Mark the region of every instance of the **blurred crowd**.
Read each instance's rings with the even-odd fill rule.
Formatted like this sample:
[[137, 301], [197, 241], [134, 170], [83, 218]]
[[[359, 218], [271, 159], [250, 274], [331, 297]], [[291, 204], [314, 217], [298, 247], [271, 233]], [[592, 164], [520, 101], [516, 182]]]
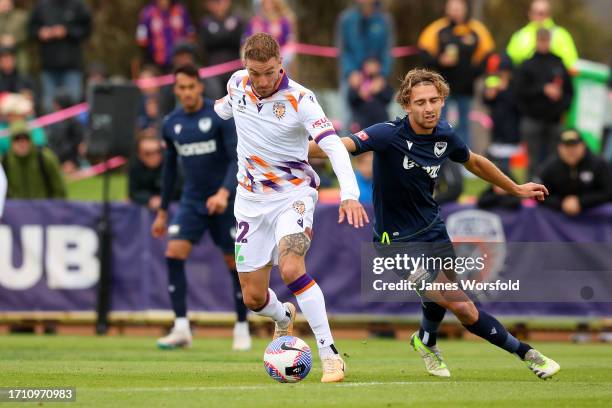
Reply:
[[[512, 35], [508, 44], [496, 44], [485, 24], [473, 18], [469, 0], [446, 0], [444, 15], [426, 25], [418, 39], [420, 64], [443, 74], [452, 90], [442, 113], [470, 147], [474, 145], [470, 115], [476, 106], [484, 106], [492, 121], [487, 156], [512, 177], [543, 180], [552, 194], [545, 203], [569, 215], [612, 200], [612, 174], [606, 161], [588, 149], [579, 131], [564, 126], [574, 95], [572, 76], [579, 55], [570, 32], [554, 22], [549, 0], [534, 0], [526, 11], [527, 22]], [[89, 165], [86, 142], [88, 125], [87, 113], [46, 126], [30, 128], [25, 123], [38, 116], [58, 112], [86, 100], [89, 87], [111, 79], [104, 63], [83, 60], [83, 48], [93, 29], [91, 12], [83, 0], [38, 0], [30, 11], [15, 8], [12, 0], [0, 0], [0, 128], [10, 136], [0, 138], [0, 153], [7, 178], [9, 198], [66, 198], [65, 178]], [[147, 80], [171, 72], [175, 68], [190, 62], [210, 66], [239, 59], [241, 44], [252, 33], [264, 31], [273, 35], [282, 46], [291, 46], [297, 39], [298, 27], [295, 13], [286, 0], [254, 0], [250, 17], [236, 13], [231, 0], [203, 0], [205, 15], [194, 17], [180, 1], [153, 0], [141, 10], [134, 35], [141, 54], [131, 63], [133, 79]], [[396, 44], [393, 20], [379, 0], [357, 0], [339, 16], [335, 28], [338, 48], [339, 93], [343, 107], [339, 126], [343, 132], [354, 132], [387, 119], [395, 92], [389, 80], [393, 70], [392, 48]], [[158, 133], [164, 116], [177, 107], [172, 85], [143, 87], [137, 125], [136, 149], [129, 166], [129, 198], [134, 202], [154, 209], [158, 208], [164, 148]], [[463, 192], [466, 174], [462, 167], [451, 163], [442, 168], [435, 195], [440, 203], [456, 201]], [[354, 163], [364, 202], [371, 201], [371, 156], [363, 155]], [[521, 203], [498, 189], [488, 189], [478, 200], [479, 206], [515, 208]], [[214, 100], [223, 96], [231, 72], [204, 79], [206, 97]], [[294, 47], [286, 47], [282, 62], [289, 75], [298, 75]], [[34, 41], [39, 51], [40, 71], [33, 75], [25, 44]], [[325, 162], [313, 163], [321, 177], [323, 187], [335, 186], [333, 176]], [[523, 175], [511, 163], [526, 148], [528, 166]]]

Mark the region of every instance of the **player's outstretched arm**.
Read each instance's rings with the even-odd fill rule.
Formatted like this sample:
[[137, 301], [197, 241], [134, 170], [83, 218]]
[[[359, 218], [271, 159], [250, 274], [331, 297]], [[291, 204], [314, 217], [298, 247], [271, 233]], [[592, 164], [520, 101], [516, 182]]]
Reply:
[[346, 219], [348, 223], [356, 228], [363, 227], [369, 220], [365, 211], [362, 205], [358, 200], [360, 192], [357, 183], [351, 164], [346, 145], [334, 134], [319, 140], [317, 144], [325, 153], [328, 156], [339, 182], [341, 191], [341, 204], [339, 210], [339, 224]]
[[[328, 157], [324, 150], [314, 141], [311, 140], [309, 143], [308, 156], [310, 158], [326, 158]], [[347, 137], [342, 137], [341, 140], [348, 152], [352, 153], [356, 151], [356, 146], [353, 140]]]
[[529, 183], [518, 185], [507, 176], [488, 159], [480, 155], [470, 152], [470, 158], [464, 164], [465, 168], [480, 178], [493, 184], [501, 188], [510, 194], [523, 198], [533, 198], [542, 202], [549, 193], [544, 185], [531, 182]]

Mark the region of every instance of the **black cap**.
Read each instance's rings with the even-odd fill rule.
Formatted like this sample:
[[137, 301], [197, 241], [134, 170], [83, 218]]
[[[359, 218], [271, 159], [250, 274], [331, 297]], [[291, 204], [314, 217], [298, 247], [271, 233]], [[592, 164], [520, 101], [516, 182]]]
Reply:
[[559, 138], [559, 143], [562, 144], [569, 145], [573, 145], [578, 144], [583, 142], [582, 138], [578, 130], [571, 128], [562, 131]]
[[197, 53], [197, 51], [195, 45], [191, 43], [182, 41], [184, 42], [180, 42], [175, 45], [172, 52], [172, 56], [176, 56], [176, 55], [188, 53], [195, 57]]

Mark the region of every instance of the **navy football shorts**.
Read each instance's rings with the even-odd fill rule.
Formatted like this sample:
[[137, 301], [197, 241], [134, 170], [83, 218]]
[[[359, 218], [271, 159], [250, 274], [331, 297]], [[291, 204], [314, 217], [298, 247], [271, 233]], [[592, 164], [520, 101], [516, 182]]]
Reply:
[[[452, 242], [449, 236], [444, 223], [441, 219], [437, 219], [429, 227], [422, 231], [403, 239], [399, 239], [391, 241], [393, 245], [387, 245], [380, 243], [380, 239], [376, 239], [376, 251], [379, 256], [388, 257], [395, 257], [397, 253], [403, 255], [405, 254], [415, 258], [435, 258], [445, 260], [451, 258], [456, 258], [456, 256]], [[410, 276], [403, 270], [395, 272], [401, 277], [415, 282], [420, 287], [420, 281], [434, 282], [438, 276], [440, 269], [432, 267], [429, 267], [414, 271]], [[451, 282], [456, 279], [454, 271], [450, 270], [442, 270]], [[406, 244], [404, 247], [400, 244]]]
[[223, 214], [209, 216], [204, 203], [195, 203], [181, 202], [178, 211], [173, 218], [168, 230], [168, 235], [170, 240], [186, 240], [194, 244], [198, 243], [206, 231], [210, 231], [211, 236], [216, 246], [221, 249], [224, 254], [234, 254], [234, 248], [235, 230], [236, 223], [233, 211], [234, 204], [232, 199], [228, 204], [227, 208]]

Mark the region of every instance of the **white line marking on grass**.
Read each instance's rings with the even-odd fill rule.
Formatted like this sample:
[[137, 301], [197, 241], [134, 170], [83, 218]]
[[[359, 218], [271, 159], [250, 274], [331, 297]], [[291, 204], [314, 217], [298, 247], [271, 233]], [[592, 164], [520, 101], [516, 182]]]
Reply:
[[[173, 392], [196, 391], [223, 391], [244, 390], [277, 389], [281, 384], [271, 384], [265, 385], [260, 385], [213, 386], [191, 387], [146, 387], [124, 388], [83, 388], [88, 391], [113, 392], [127, 393], [132, 392]], [[394, 381], [390, 382], [344, 382], [332, 385], [315, 383], [313, 384], [307, 382], [308, 386], [335, 387], [341, 388], [352, 387], [383, 386], [384, 385], [424, 385], [428, 384], [435, 385], [439, 385], [439, 382], [431, 381]], [[449, 380], [443, 383], [448, 384]]]

